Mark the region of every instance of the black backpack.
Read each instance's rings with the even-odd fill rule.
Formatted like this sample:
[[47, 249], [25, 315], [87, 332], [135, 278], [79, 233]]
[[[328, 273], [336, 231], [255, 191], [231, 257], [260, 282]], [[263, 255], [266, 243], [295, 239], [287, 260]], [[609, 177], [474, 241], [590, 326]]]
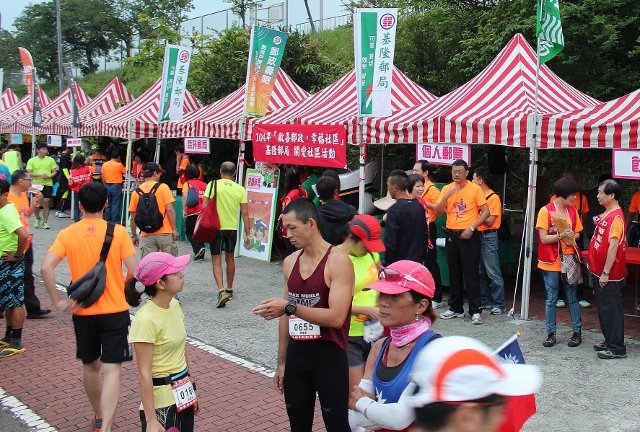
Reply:
[[136, 208], [135, 223], [141, 231], [148, 233], [153, 233], [162, 228], [163, 224], [164, 215], [160, 212], [155, 193], [161, 183], [156, 183], [148, 193], [144, 193], [138, 186], [135, 191], [139, 196], [139, 201]]

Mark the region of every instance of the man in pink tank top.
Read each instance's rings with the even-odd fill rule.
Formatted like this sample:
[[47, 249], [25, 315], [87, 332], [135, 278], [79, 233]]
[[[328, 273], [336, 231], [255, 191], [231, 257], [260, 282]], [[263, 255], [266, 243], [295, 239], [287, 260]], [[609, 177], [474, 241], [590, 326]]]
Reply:
[[291, 202], [283, 211], [282, 218], [287, 237], [298, 250], [286, 258], [283, 264], [285, 284], [284, 298], [272, 298], [264, 300], [252, 312], [268, 320], [280, 318], [279, 327], [278, 365], [274, 378], [274, 388], [284, 395], [292, 432], [308, 432], [312, 431], [316, 393], [320, 401], [326, 430], [330, 432], [350, 432], [348, 420], [348, 400], [349, 394], [348, 377], [347, 346], [354, 281], [353, 265], [346, 253], [332, 246], [323, 239], [318, 229], [318, 211], [312, 201], [306, 198], [299, 198]]

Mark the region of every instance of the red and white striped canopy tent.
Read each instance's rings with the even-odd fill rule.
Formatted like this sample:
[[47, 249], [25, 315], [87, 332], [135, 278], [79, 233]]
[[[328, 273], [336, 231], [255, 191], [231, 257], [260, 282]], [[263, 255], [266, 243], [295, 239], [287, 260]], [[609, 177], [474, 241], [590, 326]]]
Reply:
[[[83, 124], [98, 117], [114, 112], [118, 108], [133, 100], [133, 96], [126, 88], [119, 77], [116, 77], [89, 103], [79, 109], [79, 116]], [[56, 134], [65, 135], [73, 135], [72, 114], [69, 113], [61, 117], [53, 120], [55, 127]], [[80, 128], [77, 133], [81, 132]]]
[[[517, 34], [480, 74], [459, 88], [433, 102], [409, 109], [383, 119], [368, 119], [365, 130], [367, 142], [376, 143], [438, 143], [494, 144], [521, 147], [527, 147], [527, 138], [533, 135], [527, 132], [527, 123], [534, 110], [536, 66], [536, 53], [521, 34]], [[538, 113], [556, 113], [595, 105], [600, 102], [579, 91], [558, 77], [545, 65], [541, 65], [539, 79]]]
[[640, 148], [639, 130], [640, 124], [640, 89], [629, 94], [605, 103], [575, 111], [556, 114], [543, 115], [537, 133], [540, 138], [539, 148], [602, 148], [635, 149]]
[[[22, 99], [5, 111], [0, 114], [0, 133], [16, 133], [15, 124], [15, 120], [21, 116], [26, 115], [31, 116], [31, 98], [26, 94]], [[44, 92], [40, 86], [38, 86], [39, 97], [41, 109], [45, 108], [51, 101], [51, 100]], [[31, 131], [27, 132], [31, 134]]]
[[[42, 125], [36, 129], [36, 134], [54, 134], [55, 132], [53, 121], [63, 115], [71, 113], [72, 107], [71, 90], [68, 86], [63, 92], [52, 101], [46, 107], [42, 108]], [[31, 132], [31, 115], [24, 115], [16, 119], [16, 128], [19, 133], [27, 134]], [[76, 101], [80, 109], [92, 100], [83, 90], [77, 82], [76, 85]]]
[[[357, 116], [358, 112], [356, 88], [356, 77], [355, 70], [353, 70], [333, 84], [302, 101], [268, 115], [257, 122], [274, 124], [283, 123], [321, 124], [344, 125], [347, 129], [347, 139], [350, 144], [357, 144]], [[394, 67], [392, 79], [393, 84], [391, 104], [393, 113], [398, 111], [427, 102], [435, 100], [436, 97], [416, 84], [403, 74], [398, 68]]]
[[[207, 137], [240, 140], [241, 126], [243, 120], [245, 91], [245, 85], [227, 96], [185, 117], [183, 121], [174, 123], [168, 122], [161, 126], [161, 138], [194, 137]], [[272, 112], [308, 98], [309, 94], [292, 80], [281, 68], [278, 73], [267, 111], [267, 117]], [[245, 128], [242, 140], [250, 140], [253, 123], [257, 120], [253, 118], [245, 118]]]
[[[81, 131], [80, 136], [98, 135], [105, 136], [115, 136], [123, 138], [150, 138], [157, 137], [158, 131], [159, 104], [160, 100], [161, 79], [158, 79], [152, 86], [135, 100], [114, 112], [96, 118], [86, 124]], [[183, 113], [188, 113], [201, 107], [200, 103], [190, 92], [186, 91], [183, 107]], [[129, 131], [130, 121], [133, 120], [133, 129]]]
[[0, 113], [5, 111], [17, 103], [19, 99], [11, 89], [7, 87], [4, 91], [0, 97]]

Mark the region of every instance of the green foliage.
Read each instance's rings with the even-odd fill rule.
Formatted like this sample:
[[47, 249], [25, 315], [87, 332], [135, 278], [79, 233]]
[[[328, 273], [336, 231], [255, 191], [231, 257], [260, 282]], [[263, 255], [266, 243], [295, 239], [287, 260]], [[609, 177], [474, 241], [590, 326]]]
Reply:
[[264, 0], [222, 0], [226, 3], [232, 4], [230, 8], [232, 12], [240, 17], [241, 21], [241, 26], [244, 30], [246, 27], [246, 23], [247, 13], [251, 10], [259, 7], [263, 5]]

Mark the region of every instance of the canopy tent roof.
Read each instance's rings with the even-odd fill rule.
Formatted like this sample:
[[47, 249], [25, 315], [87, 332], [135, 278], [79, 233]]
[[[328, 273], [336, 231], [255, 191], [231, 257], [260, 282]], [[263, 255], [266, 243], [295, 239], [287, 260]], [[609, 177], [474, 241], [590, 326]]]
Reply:
[[[133, 100], [133, 96], [126, 88], [119, 77], [116, 77], [89, 103], [79, 109], [79, 116], [83, 124], [88, 121], [113, 112], [123, 105]], [[73, 135], [72, 114], [69, 113], [59, 118], [53, 119], [55, 127], [56, 134], [69, 135]]]
[[10, 88], [6, 88], [0, 97], [0, 113], [5, 111], [12, 106], [16, 104], [20, 100]]
[[[31, 115], [31, 99], [28, 94], [27, 94], [14, 105], [0, 114], [0, 133], [12, 133], [16, 132], [15, 127], [15, 119], [26, 114]], [[44, 92], [40, 86], [38, 86], [39, 97], [41, 109], [43, 109], [52, 101]], [[31, 129], [30, 131], [27, 133], [31, 133]]]
[[[358, 113], [356, 87], [356, 77], [355, 70], [353, 70], [333, 84], [302, 101], [268, 115], [257, 122], [270, 124], [287, 123], [344, 125], [347, 129], [347, 137], [350, 144], [357, 144], [357, 118]], [[394, 67], [392, 78], [392, 111], [395, 112], [427, 102], [435, 100], [435, 96], [422, 88], [405, 76], [398, 68]]]
[[[521, 34], [516, 34], [487, 67], [477, 76], [459, 88], [432, 102], [408, 109], [383, 119], [368, 119], [365, 130], [367, 143], [442, 143], [493, 144], [525, 147], [527, 139], [527, 122], [535, 107], [536, 53]], [[545, 65], [541, 65], [539, 77], [538, 113], [555, 113], [596, 105], [598, 101], [579, 91], [558, 77]]]
[[[98, 135], [105, 136], [115, 136], [127, 139], [130, 135], [132, 139], [157, 137], [161, 83], [159, 78], [152, 86], [135, 100], [111, 113], [96, 118], [87, 122], [78, 135], [83, 136]], [[183, 113], [188, 113], [201, 107], [200, 103], [190, 92], [186, 91], [183, 106]], [[129, 130], [130, 119], [133, 121], [133, 129]]]
[[[71, 90], [68, 86], [63, 92], [52, 101], [46, 107], [42, 108], [42, 125], [36, 129], [36, 134], [55, 134], [53, 121], [63, 115], [71, 113], [72, 107]], [[31, 117], [28, 113], [15, 119], [15, 128], [17, 132], [26, 134], [31, 133]], [[76, 81], [76, 101], [80, 109], [92, 100], [84, 91]]]
[[[182, 122], [168, 122], [161, 125], [160, 137], [165, 138], [192, 137], [207, 137], [240, 140], [240, 128], [244, 111], [245, 85], [227, 96], [198, 110], [192, 112], [185, 116]], [[277, 76], [267, 111], [267, 115], [273, 111], [290, 105], [295, 102], [308, 98], [309, 94], [295, 83], [281, 68]], [[246, 119], [246, 126], [243, 140], [250, 140], [254, 118]]]
[[640, 141], [638, 136], [640, 121], [640, 89], [629, 94], [608, 102], [579, 110], [563, 113], [543, 115], [537, 132], [540, 139], [539, 148], [611, 148], [634, 149], [640, 148]]

